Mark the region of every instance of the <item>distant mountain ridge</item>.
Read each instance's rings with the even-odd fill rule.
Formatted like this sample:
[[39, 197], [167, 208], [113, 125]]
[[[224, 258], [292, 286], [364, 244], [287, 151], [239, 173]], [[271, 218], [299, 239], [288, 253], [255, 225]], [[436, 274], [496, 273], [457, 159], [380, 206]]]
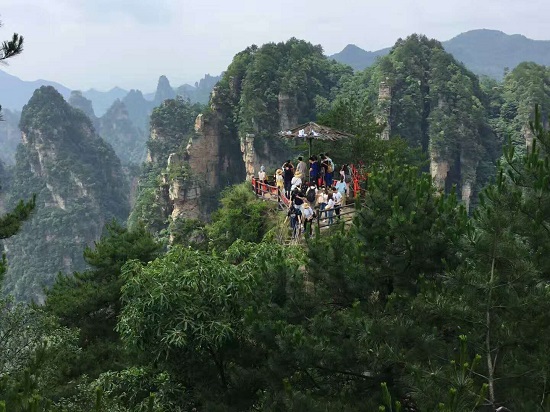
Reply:
[[[68, 101], [72, 90], [62, 84], [46, 80], [25, 81], [4, 71], [0, 70], [0, 104], [3, 108], [15, 111], [21, 111], [24, 105], [28, 102], [35, 90], [43, 86], [52, 86]], [[220, 80], [221, 76], [213, 76], [206, 74], [204, 78], [196, 82], [194, 86], [187, 84], [172, 88], [173, 93], [167, 93], [165, 89], [163, 94], [176, 96], [174, 95], [178, 94], [185, 98], [189, 98], [193, 103], [197, 102], [203, 104], [208, 103], [210, 93], [216, 83]], [[82, 91], [82, 95], [86, 98], [92, 101], [94, 113], [99, 117], [105, 114], [117, 99], [122, 100], [132, 91], [126, 90], [115, 86], [111, 90], [103, 92], [92, 88], [86, 91]], [[143, 94], [144, 98], [159, 105], [161, 102], [155, 101], [156, 92]]]
[[[443, 48], [477, 75], [485, 75], [499, 80], [503, 78], [505, 69], [513, 70], [520, 62], [531, 61], [541, 65], [550, 65], [550, 40], [534, 40], [518, 34], [509, 35], [499, 30], [479, 29], [462, 33], [447, 41], [442, 42]], [[355, 70], [362, 70], [372, 65], [378, 57], [388, 54], [391, 48], [387, 48], [376, 51], [366, 51], [355, 45], [348, 45], [339, 53], [329, 56], [339, 62], [350, 65]]]

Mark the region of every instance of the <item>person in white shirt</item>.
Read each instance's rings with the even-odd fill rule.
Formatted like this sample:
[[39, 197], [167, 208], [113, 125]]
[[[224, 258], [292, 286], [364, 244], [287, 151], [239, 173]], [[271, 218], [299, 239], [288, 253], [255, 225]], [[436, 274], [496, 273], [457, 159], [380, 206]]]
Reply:
[[311, 237], [312, 233], [312, 224], [314, 213], [313, 215], [313, 210], [307, 202], [304, 204], [303, 211], [304, 233], [306, 238], [307, 238]]
[[333, 224], [333, 219], [335, 204], [332, 193], [328, 194], [328, 199], [327, 204], [325, 208], [325, 213], [327, 214], [328, 212], [328, 224], [331, 225]]
[[338, 220], [340, 220], [340, 215], [342, 204], [342, 199], [343, 197], [340, 191], [335, 191], [333, 194], [334, 205], [335, 213], [336, 217], [337, 215]]
[[262, 183], [267, 183], [266, 181], [266, 177], [265, 166], [262, 165], [258, 174], [259, 181]]
[[291, 187], [290, 192], [294, 191], [295, 188], [300, 187], [302, 183], [302, 178], [301, 180], [302, 175], [301, 173], [297, 171], [291, 181]]

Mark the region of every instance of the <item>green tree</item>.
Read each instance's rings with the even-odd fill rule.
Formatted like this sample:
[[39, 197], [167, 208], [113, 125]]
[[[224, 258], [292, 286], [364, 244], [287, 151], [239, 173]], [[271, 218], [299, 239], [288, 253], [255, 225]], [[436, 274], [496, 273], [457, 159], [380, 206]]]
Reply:
[[91, 378], [97, 378], [101, 372], [123, 369], [129, 361], [128, 355], [121, 346], [118, 333], [114, 330], [121, 308], [120, 296], [123, 283], [121, 276], [121, 267], [129, 260], [135, 259], [140, 262], [147, 263], [159, 256], [161, 247], [142, 226], [129, 231], [114, 221], [106, 226], [106, 234], [96, 243], [94, 248], [85, 248], [84, 257], [90, 269], [70, 275], [59, 275], [52, 288], [46, 291], [45, 311], [55, 316], [61, 325], [77, 329], [79, 334], [79, 344], [83, 351], [75, 358], [68, 359], [64, 367], [68, 375], [64, 377], [71, 388], [70, 381], [84, 374]]
[[221, 196], [221, 207], [213, 214], [211, 224], [207, 226], [207, 233], [209, 237], [212, 249], [221, 251], [226, 249], [234, 242], [239, 239], [246, 242], [252, 242], [259, 243], [267, 232], [274, 226], [274, 218], [277, 212], [275, 203], [264, 201], [259, 201], [251, 189], [249, 181], [229, 188], [225, 189]]

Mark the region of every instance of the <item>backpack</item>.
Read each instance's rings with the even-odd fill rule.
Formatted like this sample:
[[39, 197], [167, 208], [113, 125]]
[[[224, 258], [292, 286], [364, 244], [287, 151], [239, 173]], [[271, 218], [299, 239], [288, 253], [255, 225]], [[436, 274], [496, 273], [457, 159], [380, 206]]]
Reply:
[[331, 162], [328, 163], [327, 172], [328, 173], [333, 173], [334, 169], [334, 165], [331, 160]]
[[307, 202], [313, 203], [315, 200], [315, 189], [309, 188], [306, 193], [306, 199], [309, 201]]

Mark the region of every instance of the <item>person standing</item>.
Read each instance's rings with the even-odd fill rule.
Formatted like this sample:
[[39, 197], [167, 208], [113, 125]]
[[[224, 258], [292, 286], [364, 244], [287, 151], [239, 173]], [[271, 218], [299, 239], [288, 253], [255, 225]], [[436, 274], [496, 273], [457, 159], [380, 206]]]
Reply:
[[291, 192], [294, 191], [295, 188], [300, 188], [303, 182], [302, 181], [302, 174], [298, 171], [297, 170], [294, 176], [291, 181]]
[[306, 177], [308, 174], [308, 168], [302, 157], [298, 157], [298, 163], [296, 167], [296, 172], [297, 172], [301, 173], [302, 177]]
[[292, 183], [292, 179], [294, 175], [294, 167], [289, 159], [283, 164], [282, 168], [283, 170], [283, 174], [285, 193], [286, 198], [290, 198], [290, 195]]
[[324, 154], [320, 154], [320, 171], [321, 185], [324, 185], [328, 187], [326, 183], [326, 179], [328, 171], [328, 162], [325, 155]]
[[[328, 198], [324, 187], [322, 187], [318, 190], [317, 195], [317, 205], [319, 208], [319, 219], [323, 218], [323, 213], [325, 209], [327, 202]], [[326, 218], [326, 213], [325, 215], [325, 220]]]
[[333, 194], [331, 193], [327, 195], [328, 200], [327, 203], [325, 207], [325, 213], [328, 214], [328, 224], [331, 225], [333, 224], [333, 217], [335, 205], [335, 202], [333, 198]]
[[284, 190], [284, 184], [283, 173], [282, 169], [278, 169], [276, 170], [275, 179], [276, 185], [280, 194], [282, 194]]
[[313, 156], [309, 158], [310, 169], [309, 167], [310, 182], [312, 182], [316, 185], [318, 186], [319, 165], [314, 156]]
[[344, 205], [345, 205], [345, 197], [347, 193], [347, 185], [345, 182], [345, 178], [343, 178], [336, 184], [335, 188], [337, 192], [341, 194], [342, 199], [341, 200], [341, 204]]
[[259, 181], [262, 183], [267, 183], [266, 181], [266, 177], [265, 166], [262, 165], [258, 174]]
[[342, 204], [343, 195], [342, 194], [339, 190], [335, 190], [332, 194], [334, 202], [334, 212], [340, 222], [340, 215]]
[[327, 169], [325, 177], [325, 179], [327, 187], [328, 187], [332, 186], [333, 182], [333, 177], [335, 170], [335, 166], [333, 161], [330, 157], [328, 151], [326, 154], [325, 152], [325, 157], [327, 165]]
[[284, 221], [290, 220], [290, 226], [292, 233], [292, 239], [298, 239], [300, 235], [301, 231], [302, 219], [302, 213], [299, 207], [298, 207], [292, 202], [287, 213], [287, 217]]
[[304, 229], [305, 237], [308, 238], [312, 236], [312, 224], [314, 216], [313, 210], [307, 202], [304, 205], [303, 209], [303, 213]]

